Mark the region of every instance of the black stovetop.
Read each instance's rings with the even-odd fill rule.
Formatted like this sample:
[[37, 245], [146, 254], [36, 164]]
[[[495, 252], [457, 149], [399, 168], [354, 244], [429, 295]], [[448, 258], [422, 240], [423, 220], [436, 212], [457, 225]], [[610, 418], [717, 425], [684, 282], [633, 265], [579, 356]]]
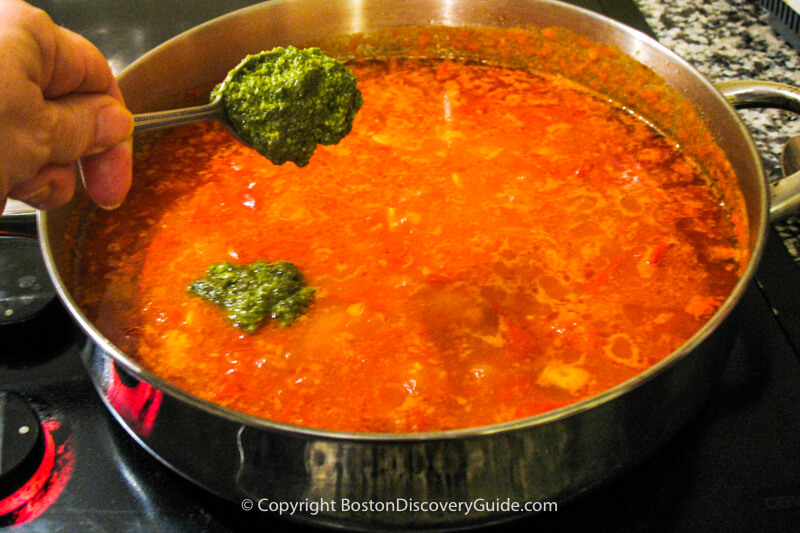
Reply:
[[[726, 532], [796, 532], [800, 522], [800, 271], [772, 230], [756, 280], [750, 286], [738, 308], [740, 334], [720, 382], [700, 413], [665, 447], [644, 464], [605, 486], [559, 507], [558, 511], [525, 518], [494, 529], [504, 531], [670, 532], [726, 531]], [[0, 480], [0, 533], [305, 531], [309, 529], [290, 521], [254, 512], [241, 511], [236, 504], [220, 500], [184, 480], [152, 457], [124, 432], [97, 398], [78, 355], [86, 340], [56, 299], [36, 317], [40, 322], [31, 331], [0, 329], [0, 473], [5, 461], [3, 440], [9, 441], [3, 409], [21, 399], [41, 420], [41, 434], [34, 454], [44, 458], [43, 465], [24, 465], [33, 495], [11, 502], [10, 491], [18, 494], [9, 482]], [[247, 3], [195, 2], [193, 16], [179, 21], [160, 13], [161, 20], [170, 20], [136, 42], [143, 49], [132, 49], [138, 55], [185, 27]], [[93, 5], [113, 6], [116, 3], [102, 0], [37, 3], [48, 9], [57, 21], [95, 39], [101, 33], [97, 22], [78, 15]], [[605, 10], [637, 28], [647, 29], [632, 3], [605, 1], [575, 2], [586, 7]], [[150, 20], [157, 1], [131, 4], [134, 12], [124, 26], [122, 22], [124, 9], [107, 9], [110, 24], [131, 28], [135, 21]], [[0, 238], [35, 239], [35, 224], [30, 220], [0, 220]], [[110, 56], [120, 41], [102, 50]], [[20, 343], [18, 337], [27, 336], [30, 341]]]

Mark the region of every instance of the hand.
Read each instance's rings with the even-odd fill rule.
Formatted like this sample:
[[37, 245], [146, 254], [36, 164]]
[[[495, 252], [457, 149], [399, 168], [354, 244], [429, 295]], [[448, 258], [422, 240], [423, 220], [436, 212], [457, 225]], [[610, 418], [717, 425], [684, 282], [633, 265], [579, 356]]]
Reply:
[[8, 197], [17, 199], [39, 209], [48, 209], [67, 202], [75, 192], [76, 164], [80, 159], [86, 189], [90, 198], [101, 206], [110, 209], [116, 207], [124, 200], [131, 183], [131, 137], [133, 126], [132, 115], [126, 108], [110, 66], [97, 48], [84, 38], [55, 24], [48, 15], [20, 0], [0, 0], [0, 145], [0, 213]]

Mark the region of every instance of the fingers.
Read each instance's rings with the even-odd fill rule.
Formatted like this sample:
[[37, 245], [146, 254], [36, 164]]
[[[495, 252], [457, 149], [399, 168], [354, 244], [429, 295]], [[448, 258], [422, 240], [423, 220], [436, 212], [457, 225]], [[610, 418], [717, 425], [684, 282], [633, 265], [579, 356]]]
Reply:
[[[52, 65], [49, 70], [45, 69], [40, 83], [45, 98], [58, 98], [67, 94], [103, 93], [113, 97], [123, 104], [123, 99], [112, 71], [106, 59], [98, 49], [89, 41], [80, 35], [60, 27], [56, 27], [54, 35], [55, 39], [54, 53], [52, 59]], [[50, 58], [45, 59], [49, 64]]]
[[84, 182], [90, 197], [104, 207], [112, 208], [123, 200], [130, 186], [132, 115], [125, 107], [122, 96], [110, 67], [100, 51], [86, 39], [54, 24], [46, 13], [18, 0], [0, 0], [0, 65], [4, 73], [0, 84], [0, 183], [0, 201], [5, 193], [40, 209], [54, 207], [69, 200], [74, 192], [77, 162], [83, 158]]
[[77, 95], [73, 94], [54, 100], [50, 100], [45, 103], [45, 122], [44, 126], [50, 151], [49, 157], [50, 163], [65, 164], [76, 161], [82, 157], [96, 154], [125, 141], [131, 137], [134, 125], [132, 114], [113, 97], [106, 95]]
[[[49, 99], [49, 111], [53, 120], [51, 131], [55, 133], [50, 160], [63, 163], [81, 158], [83, 183], [91, 200], [105, 209], [114, 209], [122, 203], [131, 185], [132, 147], [130, 141], [134, 125], [132, 115], [124, 106], [122, 97], [108, 63], [92, 44], [78, 35], [63, 29], [57, 33], [57, 52], [53, 69], [53, 74], [44, 90], [45, 97]], [[68, 184], [64, 191], [53, 192], [47, 201], [57, 203], [69, 192], [68, 201], [71, 196]]]
[[71, 31], [56, 25], [45, 11], [20, 0], [0, 0], [1, 13], [0, 28], [10, 32], [15, 32], [16, 48], [12, 52], [24, 60], [22, 64], [28, 77], [38, 84], [46, 98], [55, 98], [73, 93], [105, 93], [122, 101], [114, 76], [104, 56], [90, 41]]
[[9, 196], [39, 209], [48, 209], [68, 202], [74, 193], [76, 174], [76, 162], [83, 157], [84, 183], [90, 198], [102, 207], [109, 209], [116, 207], [124, 200], [131, 183], [131, 135], [133, 127], [132, 115], [113, 98], [105, 95], [71, 95], [58, 100], [47, 102], [45, 127], [42, 136], [49, 149], [47, 161], [35, 177], [16, 184], [9, 192]]
[[58, 165], [48, 165], [41, 169], [37, 176], [12, 188], [8, 196], [26, 203], [37, 209], [49, 209], [68, 202], [72, 198], [75, 187], [75, 165], [62, 166]]
[[[104, 58], [87, 40], [63, 29], [59, 34], [59, 48], [49, 85], [44, 89], [50, 125], [48, 129], [52, 134], [50, 161], [63, 165], [81, 159], [84, 182], [89, 197], [102, 208], [113, 209], [121, 204], [130, 188], [131, 178], [131, 137], [134, 125], [132, 115], [124, 106], [121, 95], [108, 65]], [[65, 198], [69, 200], [75, 183], [57, 190], [46, 199], [48, 206]], [[53, 187], [61, 187], [62, 181], [52, 181]], [[83, 62], [72, 60], [70, 56], [80, 57]]]
[[[104, 209], [115, 209], [123, 202], [130, 188], [131, 182], [131, 161], [132, 145], [131, 141], [126, 141], [101, 153], [83, 158], [79, 164], [84, 185], [91, 200]], [[9, 192], [8, 197], [22, 201], [37, 209], [44, 210], [53, 208], [68, 202], [74, 194], [77, 169], [76, 165], [46, 165], [37, 176], [16, 186]]]

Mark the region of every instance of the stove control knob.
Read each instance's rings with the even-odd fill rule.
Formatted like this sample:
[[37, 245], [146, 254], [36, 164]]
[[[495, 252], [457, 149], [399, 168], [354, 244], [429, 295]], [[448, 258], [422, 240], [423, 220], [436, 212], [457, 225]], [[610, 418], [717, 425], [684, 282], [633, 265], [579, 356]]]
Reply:
[[37, 413], [25, 400], [15, 393], [0, 391], [0, 508], [9, 511], [15, 508], [14, 502], [20, 491], [37, 472], [44, 456], [45, 447], [42, 428]]

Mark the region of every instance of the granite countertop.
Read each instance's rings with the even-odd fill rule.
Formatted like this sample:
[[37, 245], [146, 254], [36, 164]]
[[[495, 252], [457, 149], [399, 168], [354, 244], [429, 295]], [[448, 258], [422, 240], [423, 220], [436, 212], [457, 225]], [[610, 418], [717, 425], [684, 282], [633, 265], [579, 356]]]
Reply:
[[[634, 0], [660, 42], [688, 61], [712, 82], [753, 79], [786, 83], [800, 87], [800, 53], [772, 28], [769, 21], [769, 11], [752, 0], [705, 0], [701, 2], [675, 2], [668, 0]], [[773, 182], [781, 177], [780, 155], [783, 144], [791, 137], [800, 135], [800, 122], [797, 115], [788, 111], [746, 109], [739, 112], [748, 127], [761, 153], [768, 179]], [[800, 215], [774, 225], [795, 259], [800, 265]]]

